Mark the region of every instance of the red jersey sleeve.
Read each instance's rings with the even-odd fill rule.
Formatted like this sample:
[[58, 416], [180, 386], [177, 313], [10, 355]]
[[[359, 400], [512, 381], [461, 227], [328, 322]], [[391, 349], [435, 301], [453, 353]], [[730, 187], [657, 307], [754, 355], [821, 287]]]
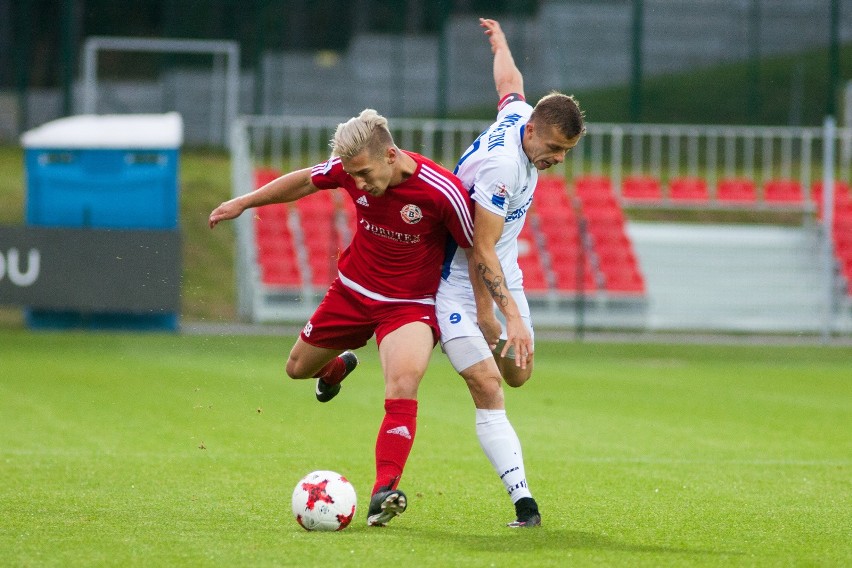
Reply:
[[341, 161], [339, 157], [333, 157], [325, 162], [315, 165], [311, 171], [311, 183], [316, 187], [322, 189], [332, 189], [344, 186], [347, 180], [352, 179], [343, 169]]
[[454, 175], [437, 165], [424, 162], [421, 166], [421, 177], [428, 183], [437, 189], [436, 200], [445, 225], [460, 248], [469, 248], [473, 246], [473, 235], [472, 202], [468, 193], [458, 179]]

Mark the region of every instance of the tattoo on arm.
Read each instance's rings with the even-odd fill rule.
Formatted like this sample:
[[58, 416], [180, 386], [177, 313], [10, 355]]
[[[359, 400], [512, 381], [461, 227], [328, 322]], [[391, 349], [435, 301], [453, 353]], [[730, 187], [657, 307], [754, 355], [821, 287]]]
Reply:
[[477, 266], [477, 271], [489, 292], [496, 303], [501, 306], [506, 306], [509, 300], [503, 290], [504, 279], [502, 275], [495, 274], [490, 268], [480, 262]]

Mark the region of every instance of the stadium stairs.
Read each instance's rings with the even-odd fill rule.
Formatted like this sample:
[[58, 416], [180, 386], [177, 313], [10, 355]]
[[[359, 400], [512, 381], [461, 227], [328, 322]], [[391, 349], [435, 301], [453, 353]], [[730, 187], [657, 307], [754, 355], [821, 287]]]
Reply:
[[[606, 176], [581, 176], [570, 188], [561, 177], [541, 175], [535, 201], [519, 239], [519, 262], [537, 325], [545, 327], [583, 325], [595, 328], [632, 328], [654, 330], [818, 331], [824, 312], [825, 286], [822, 282], [818, 233], [815, 224], [793, 227], [629, 222], [622, 206], [639, 202], [651, 206], [667, 206], [677, 199], [690, 208], [713, 199], [740, 206], [761, 207], [772, 198], [783, 204], [802, 204], [802, 190], [780, 179], [777, 188], [757, 188], [747, 179], [722, 180], [711, 195], [703, 181], [687, 178], [677, 181], [679, 189], [665, 188], [651, 176], [625, 179], [619, 198]], [[270, 299], [283, 303], [320, 298], [336, 275], [336, 261], [355, 229], [355, 207], [342, 192], [320, 192], [291, 204], [260, 207], [253, 217], [260, 281]], [[837, 324], [839, 329], [851, 329], [852, 281], [852, 200], [847, 186], [838, 183], [834, 237], [839, 286], [847, 296]], [[255, 171], [255, 182], [258, 187], [280, 175], [276, 170], [262, 169]], [[820, 196], [821, 186], [812, 187], [814, 197]], [[310, 313], [314, 306], [307, 306], [297, 314]]]

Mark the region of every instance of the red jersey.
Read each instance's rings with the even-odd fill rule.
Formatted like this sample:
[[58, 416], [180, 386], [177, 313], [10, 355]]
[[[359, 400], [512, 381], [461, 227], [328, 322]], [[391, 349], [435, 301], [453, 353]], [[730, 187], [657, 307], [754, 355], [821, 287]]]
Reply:
[[354, 179], [343, 170], [340, 158], [335, 157], [312, 168], [311, 179], [314, 186], [323, 189], [344, 188], [355, 203], [357, 214], [357, 228], [350, 244], [340, 257], [338, 264], [340, 281], [346, 286], [370, 298], [381, 301], [411, 301], [434, 304], [449, 236], [462, 248], [471, 248], [473, 236], [472, 207], [470, 197], [457, 178], [447, 170], [419, 154], [405, 151], [418, 164], [414, 173], [399, 185], [389, 187], [383, 196], [376, 197], [357, 189]]

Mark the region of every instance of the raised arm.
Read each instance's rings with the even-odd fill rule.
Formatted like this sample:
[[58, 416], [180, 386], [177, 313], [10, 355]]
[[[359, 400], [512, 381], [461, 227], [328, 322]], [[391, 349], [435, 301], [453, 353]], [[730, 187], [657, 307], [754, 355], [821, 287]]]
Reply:
[[269, 204], [290, 202], [320, 190], [311, 183], [311, 168], [305, 168], [284, 175], [251, 192], [224, 202], [211, 212], [208, 222], [211, 229], [221, 221], [236, 218], [247, 209]]
[[498, 94], [498, 99], [501, 99], [508, 94], [513, 93], [524, 95], [523, 88], [523, 77], [515, 63], [504, 34], [499, 23], [495, 20], [480, 18], [480, 23], [489, 39], [494, 56], [493, 69], [495, 84]]

